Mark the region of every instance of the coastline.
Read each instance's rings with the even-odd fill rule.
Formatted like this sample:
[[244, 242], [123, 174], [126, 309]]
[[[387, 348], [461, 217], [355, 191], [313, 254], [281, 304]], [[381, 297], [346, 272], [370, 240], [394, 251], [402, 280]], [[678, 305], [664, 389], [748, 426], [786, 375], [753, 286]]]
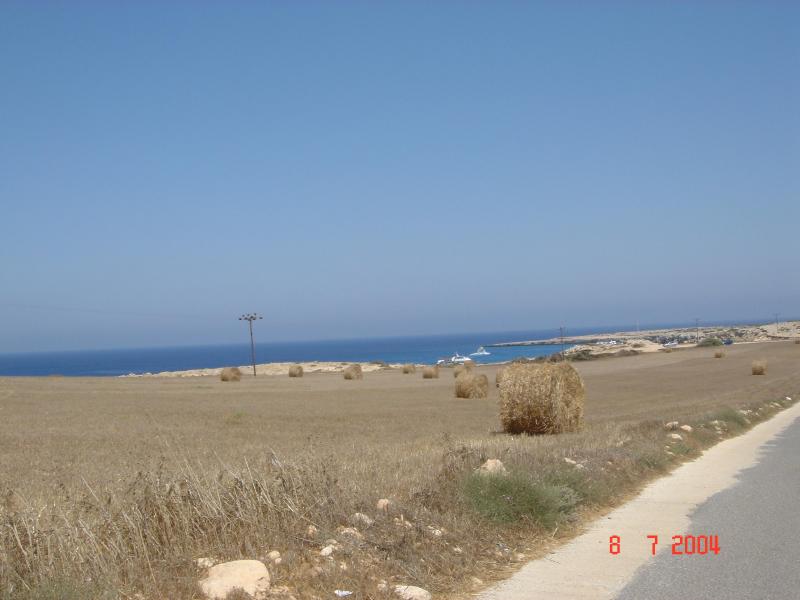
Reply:
[[[264, 376], [288, 375], [289, 367], [295, 365], [301, 365], [305, 373], [340, 373], [348, 366], [352, 364], [359, 364], [364, 372], [371, 372], [390, 367], [399, 367], [399, 364], [390, 364], [377, 361], [369, 362], [343, 362], [321, 361], [312, 361], [308, 362], [276, 362], [256, 364], [256, 374]], [[120, 378], [163, 377], [178, 377], [183, 378], [190, 377], [219, 376], [224, 367], [216, 367], [174, 371], [165, 371], [154, 373], [132, 373], [116, 376]], [[253, 365], [239, 365], [238, 367], [244, 374], [248, 375], [252, 373]]]
[[[800, 321], [788, 321], [777, 324], [708, 326], [694, 328], [682, 327], [586, 334], [556, 338], [501, 342], [486, 344], [486, 348], [510, 348], [550, 346], [557, 350], [562, 344], [570, 347], [563, 351], [567, 357], [576, 360], [587, 360], [629, 356], [638, 354], [670, 351], [697, 347], [697, 340], [709, 338], [726, 339], [738, 344], [800, 339]], [[286, 376], [291, 365], [301, 365], [305, 373], [341, 373], [349, 364], [359, 364], [364, 372], [372, 372], [389, 368], [401, 368], [402, 362], [367, 361], [276, 361], [256, 364], [256, 374], [263, 376]], [[117, 376], [121, 378], [156, 377], [177, 378], [219, 376], [223, 366], [182, 370], [122, 374]], [[481, 365], [498, 365], [508, 363], [509, 359], [480, 362]], [[246, 375], [252, 371], [252, 365], [237, 365]], [[673, 347], [665, 348], [665, 341], [677, 342]], [[419, 367], [426, 363], [413, 362]]]
[[[590, 357], [599, 357], [664, 351], [668, 349], [683, 349], [696, 347], [702, 340], [710, 338], [729, 341], [736, 344], [800, 339], [800, 321], [784, 321], [776, 324], [709, 326], [666, 328], [635, 331], [621, 331], [610, 333], [591, 334], [534, 340], [500, 342], [486, 346], [496, 348], [535, 346], [560, 344], [572, 346], [564, 352], [568, 356], [572, 354], [583, 354]], [[663, 345], [672, 341], [675, 345], [668, 348]]]

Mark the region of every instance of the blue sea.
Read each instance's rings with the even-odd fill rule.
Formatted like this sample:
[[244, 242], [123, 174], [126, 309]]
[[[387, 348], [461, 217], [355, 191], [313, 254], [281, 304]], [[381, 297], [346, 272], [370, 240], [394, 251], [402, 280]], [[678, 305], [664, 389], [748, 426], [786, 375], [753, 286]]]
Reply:
[[[504, 362], [519, 357], [534, 357], [551, 354], [560, 350], [561, 346], [488, 347], [494, 343], [554, 338], [558, 336], [558, 330], [546, 330], [463, 334], [271, 343], [257, 343], [256, 348], [257, 363], [276, 362], [326, 361], [366, 362], [380, 360], [392, 363], [431, 363], [458, 353], [468, 355], [484, 345], [491, 355], [472, 357], [478, 363]], [[14, 354], [0, 354], [0, 375], [21, 376], [61, 375], [66, 376], [117, 376], [125, 374], [183, 370], [250, 364], [250, 343], [233, 345], [193, 346]], [[631, 330], [631, 326], [613, 327], [571, 328], [565, 333], [569, 336]], [[687, 326], [687, 324], [649, 325], [647, 328]], [[721, 326], [733, 323], [714, 323]]]

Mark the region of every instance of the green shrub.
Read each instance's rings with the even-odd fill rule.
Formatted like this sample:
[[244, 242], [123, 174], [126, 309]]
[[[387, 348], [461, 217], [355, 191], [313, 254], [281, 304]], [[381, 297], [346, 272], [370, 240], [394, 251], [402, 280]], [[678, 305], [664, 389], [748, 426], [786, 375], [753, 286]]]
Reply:
[[709, 337], [702, 340], [696, 345], [699, 347], [707, 347], [722, 346], [723, 342], [719, 339], [715, 337]]
[[488, 519], [499, 522], [508, 523], [528, 519], [546, 528], [551, 528], [572, 511], [578, 502], [578, 495], [570, 487], [540, 482], [518, 474], [499, 476], [472, 473], [466, 477], [462, 485], [462, 495], [471, 508]]

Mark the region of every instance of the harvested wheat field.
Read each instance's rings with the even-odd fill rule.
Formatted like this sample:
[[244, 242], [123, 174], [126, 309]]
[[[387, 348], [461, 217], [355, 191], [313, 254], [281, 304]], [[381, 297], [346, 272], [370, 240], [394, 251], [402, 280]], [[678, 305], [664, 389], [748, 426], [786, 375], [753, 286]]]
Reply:
[[[0, 599], [65, 598], [202, 598], [198, 582], [206, 571], [195, 560], [257, 559], [266, 562], [274, 586], [287, 586], [296, 598], [331, 597], [335, 589], [355, 591], [354, 597], [390, 598], [393, 585], [414, 585], [431, 591], [435, 598], [461, 597], [474, 589], [474, 575], [489, 583], [525, 557], [532, 558], [576, 532], [586, 518], [618, 504], [645, 482], [725, 436], [732, 435], [769, 416], [800, 394], [798, 348], [790, 342], [733, 345], [720, 361], [701, 348], [574, 364], [585, 382], [585, 426], [582, 432], [531, 437], [499, 434], [498, 388], [488, 385], [488, 399], [455, 399], [452, 378], [425, 380], [404, 376], [401, 369], [380, 370], [355, 384], [338, 374], [306, 373], [300, 378], [243, 375], [235, 386], [213, 378], [0, 378], [0, 467], [4, 494], [0, 512]], [[664, 429], [666, 420], [694, 425], [682, 442], [669, 442]], [[765, 376], [751, 377], [751, 363], [765, 358], [770, 363]], [[492, 474], [474, 472], [489, 459], [500, 458], [505, 474], [492, 462]], [[473, 372], [493, 378], [497, 367], [477, 366]], [[509, 495], [525, 501], [508, 504]]]

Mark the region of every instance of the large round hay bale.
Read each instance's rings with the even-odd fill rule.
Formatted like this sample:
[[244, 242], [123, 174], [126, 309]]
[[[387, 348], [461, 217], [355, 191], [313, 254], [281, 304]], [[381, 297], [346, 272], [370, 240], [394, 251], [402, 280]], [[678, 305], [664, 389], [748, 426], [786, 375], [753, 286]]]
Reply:
[[478, 398], [486, 398], [488, 395], [488, 377], [483, 374], [476, 374], [468, 370], [461, 373], [455, 380], [455, 394], [457, 398], [467, 398], [471, 399]]
[[566, 362], [558, 363], [543, 363], [513, 364], [506, 368], [500, 384], [500, 418], [503, 430], [509, 433], [548, 434], [577, 431], [582, 427], [585, 392], [583, 382], [579, 374], [572, 365]]
[[432, 366], [425, 366], [422, 371], [422, 379], [435, 379], [439, 378], [439, 368], [437, 364]]
[[467, 362], [457, 364], [454, 366], [453, 373], [454, 377], [456, 378], [461, 374], [472, 370], [475, 364], [473, 361], [465, 361]]
[[726, 354], [725, 351], [721, 350], [716, 350], [714, 354], [714, 358], [724, 358]]
[[345, 380], [359, 380], [363, 379], [363, 372], [360, 364], [352, 364], [344, 369], [343, 374]]
[[757, 360], [752, 363], [751, 367], [751, 371], [752, 375], [765, 375], [767, 370], [767, 360]]
[[302, 365], [297, 364], [289, 366], [289, 370], [288, 375], [293, 378], [298, 377], [303, 377], [304, 373]]
[[495, 377], [496, 387], [500, 388], [499, 387], [501, 382], [505, 374], [505, 368], [500, 367], [496, 372]]
[[410, 363], [408, 364], [404, 364], [402, 368], [402, 373], [405, 374], [411, 374], [415, 373], [416, 369], [415, 365]]
[[240, 381], [242, 374], [241, 370], [237, 367], [227, 367], [223, 368], [220, 374], [220, 380], [224, 382], [236, 381], [236, 382]]

